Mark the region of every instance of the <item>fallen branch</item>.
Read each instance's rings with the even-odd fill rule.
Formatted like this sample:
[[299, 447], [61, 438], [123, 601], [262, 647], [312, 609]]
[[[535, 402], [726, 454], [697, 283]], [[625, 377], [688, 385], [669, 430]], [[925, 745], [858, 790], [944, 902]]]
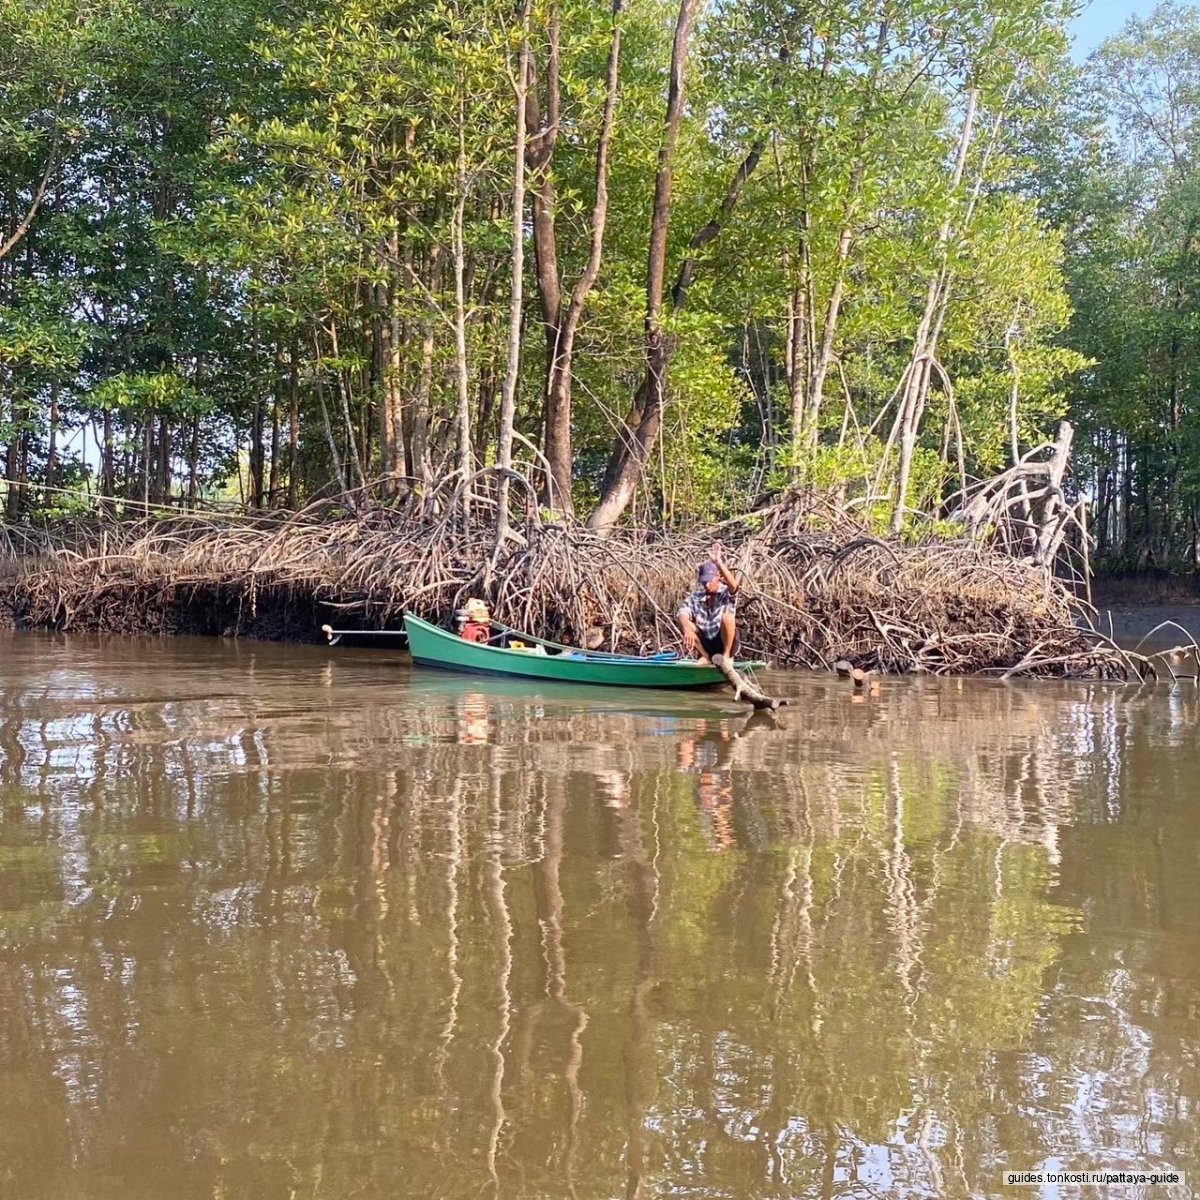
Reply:
[[712, 663], [726, 678], [734, 689], [734, 701], [744, 698], [750, 702], [755, 709], [776, 710], [788, 703], [786, 699], [768, 697], [749, 680], [744, 677], [724, 655], [718, 654], [712, 658]]

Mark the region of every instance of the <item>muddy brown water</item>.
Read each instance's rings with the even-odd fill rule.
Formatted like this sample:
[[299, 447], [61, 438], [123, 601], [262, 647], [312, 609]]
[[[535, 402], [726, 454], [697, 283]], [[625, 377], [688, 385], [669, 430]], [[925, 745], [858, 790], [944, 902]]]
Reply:
[[0, 634], [0, 1196], [32, 1200], [201, 1198], [993, 1196], [1005, 1169], [1173, 1165], [1200, 1180], [1200, 702], [1195, 688], [887, 679], [878, 698], [809, 674], [767, 676], [794, 704], [778, 722], [748, 716], [726, 697], [529, 686], [414, 670], [388, 650], [241, 645], [213, 640], [125, 641]]

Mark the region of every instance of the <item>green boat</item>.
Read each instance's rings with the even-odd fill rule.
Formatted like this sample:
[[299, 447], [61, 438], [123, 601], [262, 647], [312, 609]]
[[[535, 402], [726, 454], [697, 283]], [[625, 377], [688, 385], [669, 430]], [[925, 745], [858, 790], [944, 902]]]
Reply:
[[[424, 666], [467, 673], [522, 677], [532, 679], [643, 688], [688, 689], [707, 688], [727, 682], [718, 668], [667, 655], [639, 657], [580, 650], [505, 629], [525, 648], [500, 647], [471, 642], [407, 613], [404, 622], [413, 661]], [[764, 665], [760, 662], [740, 662], [735, 665], [742, 673]]]

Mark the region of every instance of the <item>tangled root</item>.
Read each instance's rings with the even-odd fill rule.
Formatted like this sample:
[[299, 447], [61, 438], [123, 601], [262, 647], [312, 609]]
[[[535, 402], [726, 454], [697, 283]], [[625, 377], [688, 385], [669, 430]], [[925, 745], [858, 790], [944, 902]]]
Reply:
[[1033, 674], [1133, 678], [1152, 670], [1147, 660], [1122, 651], [1094, 630], [1078, 628], [1079, 607], [1067, 585], [1039, 567], [964, 539], [903, 543], [878, 539], [843, 512], [796, 498], [732, 522], [679, 535], [634, 528], [602, 539], [579, 526], [530, 520], [499, 552], [490, 523], [465, 524], [451, 515], [422, 520], [379, 507], [358, 515], [315, 508], [296, 514], [227, 519], [204, 515], [80, 526], [0, 550], [0, 607], [23, 626], [119, 633], [194, 632], [317, 641], [322, 620], [347, 628], [395, 628], [405, 610], [442, 623], [470, 596], [485, 598], [498, 622], [562, 642], [636, 653], [679, 644], [675, 611], [716, 535], [725, 539], [727, 564], [744, 572], [738, 626], [745, 651], [783, 665], [828, 670], [838, 658], [878, 672]]

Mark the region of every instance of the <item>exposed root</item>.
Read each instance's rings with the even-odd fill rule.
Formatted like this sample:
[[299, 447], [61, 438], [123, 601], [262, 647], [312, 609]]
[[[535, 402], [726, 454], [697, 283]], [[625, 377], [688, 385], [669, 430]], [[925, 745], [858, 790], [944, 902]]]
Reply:
[[747, 653], [781, 664], [827, 670], [842, 657], [864, 672], [982, 673], [1141, 678], [1154, 671], [1149, 658], [1120, 650], [1095, 629], [1077, 629], [1078, 607], [1067, 587], [1039, 567], [961, 539], [908, 545], [879, 540], [837, 510], [794, 496], [732, 523], [679, 536], [638, 529], [601, 540], [577, 525], [543, 525], [532, 512], [517, 542], [495, 555], [491, 523], [464, 528], [451, 513], [429, 520], [378, 508], [356, 515], [316, 508], [294, 515], [234, 520], [202, 515], [151, 522], [81, 526], [53, 534], [0, 538], [0, 605], [21, 625], [114, 632], [198, 632], [318, 641], [323, 620], [344, 628], [396, 628], [403, 609], [442, 623], [471, 595], [485, 598], [498, 621], [564, 643], [639, 653], [679, 644], [675, 612], [716, 532], [726, 541], [727, 560], [745, 573], [738, 628]]

